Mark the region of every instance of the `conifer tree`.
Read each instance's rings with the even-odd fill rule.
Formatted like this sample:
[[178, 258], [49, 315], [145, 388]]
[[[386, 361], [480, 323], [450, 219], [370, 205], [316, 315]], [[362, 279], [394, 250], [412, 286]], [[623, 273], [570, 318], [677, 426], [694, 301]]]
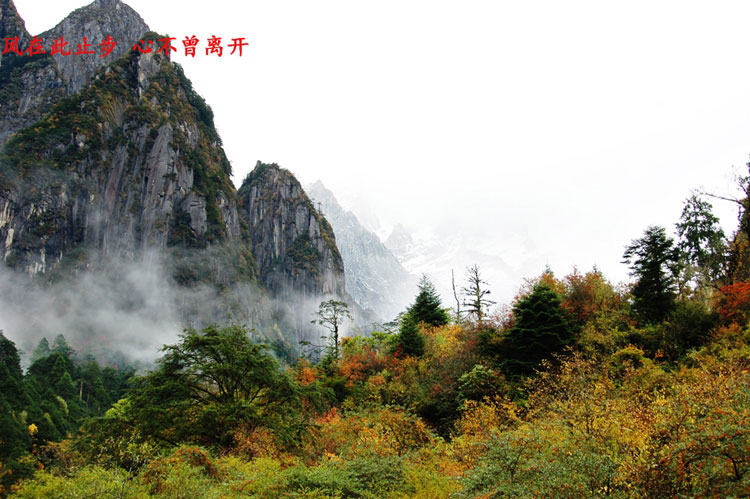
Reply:
[[20, 380], [22, 375], [22, 372], [20, 364], [20, 356], [17, 349], [12, 341], [6, 338], [0, 329], [0, 364], [3, 364], [7, 368], [10, 375]]
[[30, 359], [32, 363], [51, 354], [51, 350], [48, 341], [46, 337], [43, 337], [39, 342], [32, 353]]
[[502, 358], [501, 365], [507, 375], [512, 376], [532, 374], [542, 360], [550, 358], [553, 354], [561, 352], [572, 340], [571, 330], [565, 318], [559, 295], [544, 283], [538, 283], [530, 294], [519, 301], [515, 306], [513, 312], [515, 322], [503, 341], [501, 349]]
[[420, 356], [424, 354], [425, 339], [419, 329], [419, 323], [409, 314], [407, 314], [403, 317], [398, 338], [397, 348], [400, 348], [403, 353], [414, 356]]
[[60, 353], [69, 358], [72, 358], [75, 352], [75, 350], [71, 347], [70, 347], [65, 338], [62, 334], [59, 334], [54, 340], [51, 352], [54, 353]]
[[674, 246], [674, 241], [668, 237], [664, 228], [657, 226], [652, 226], [647, 228], [643, 237], [632, 242], [625, 250], [623, 263], [629, 264], [631, 269], [631, 275], [638, 278], [632, 291], [634, 298], [633, 309], [635, 313], [644, 323], [657, 323], [664, 320], [674, 307], [675, 291], [675, 276], [679, 259], [679, 249]]
[[694, 193], [685, 203], [680, 220], [676, 225], [679, 237], [679, 246], [682, 256], [686, 263], [686, 278], [695, 280], [698, 286], [705, 285], [724, 277], [727, 252], [726, 239], [719, 220], [712, 212], [712, 205], [708, 202], [703, 200]]
[[13, 342], [5, 337], [2, 331], [0, 331], [0, 400], [5, 400], [14, 409], [21, 409], [27, 401], [23, 388], [22, 381], [22, 371], [20, 361], [20, 356]]
[[413, 305], [407, 310], [407, 314], [411, 317], [416, 324], [424, 323], [430, 326], [441, 326], [446, 324], [450, 321], [448, 314], [442, 305], [436, 289], [427, 276], [423, 274], [419, 284], [419, 292]]

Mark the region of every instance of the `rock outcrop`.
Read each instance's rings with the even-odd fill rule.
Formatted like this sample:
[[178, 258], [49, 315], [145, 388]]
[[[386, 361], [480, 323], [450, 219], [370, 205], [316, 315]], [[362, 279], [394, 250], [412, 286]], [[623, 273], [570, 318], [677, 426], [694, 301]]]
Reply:
[[[30, 36], [25, 27], [25, 23], [19, 14], [12, 0], [0, 0], [0, 34], [3, 39], [17, 36], [23, 43], [27, 42]], [[2, 61], [2, 56], [0, 56], [0, 61]]]
[[247, 176], [239, 190], [240, 213], [248, 225], [253, 252], [265, 285], [275, 293], [291, 296], [295, 294], [308, 295], [318, 294], [343, 296], [345, 292], [344, 268], [332, 228], [328, 222], [315, 208], [297, 180], [291, 173], [275, 164], [263, 164], [259, 161], [254, 170]]

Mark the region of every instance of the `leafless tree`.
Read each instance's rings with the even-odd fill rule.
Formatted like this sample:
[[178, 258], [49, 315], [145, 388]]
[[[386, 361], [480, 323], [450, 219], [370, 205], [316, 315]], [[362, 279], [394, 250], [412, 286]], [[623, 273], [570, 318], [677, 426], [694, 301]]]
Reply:
[[462, 314], [460, 301], [458, 295], [456, 288], [455, 282], [455, 278], [453, 269], [451, 269], [452, 285], [453, 294], [456, 302], [455, 317], [455, 321], [458, 325], [461, 321], [461, 314]]
[[487, 297], [491, 292], [483, 287], [489, 284], [481, 278], [479, 267], [476, 265], [467, 268], [466, 277], [468, 281], [468, 286], [461, 288], [466, 299], [462, 305], [468, 307], [468, 314], [476, 317], [477, 323], [482, 321], [488, 308], [497, 302], [488, 299]]

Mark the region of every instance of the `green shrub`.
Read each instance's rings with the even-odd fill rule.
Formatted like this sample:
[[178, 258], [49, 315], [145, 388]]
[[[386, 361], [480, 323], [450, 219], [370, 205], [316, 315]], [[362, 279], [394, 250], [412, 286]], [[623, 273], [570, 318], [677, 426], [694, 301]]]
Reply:
[[80, 469], [75, 475], [69, 478], [54, 475], [46, 471], [37, 472], [34, 480], [22, 482], [14, 497], [27, 498], [69, 499], [93, 497], [140, 498], [147, 495], [147, 489], [135, 481], [132, 476], [123, 470], [117, 469], [109, 470], [94, 466]]

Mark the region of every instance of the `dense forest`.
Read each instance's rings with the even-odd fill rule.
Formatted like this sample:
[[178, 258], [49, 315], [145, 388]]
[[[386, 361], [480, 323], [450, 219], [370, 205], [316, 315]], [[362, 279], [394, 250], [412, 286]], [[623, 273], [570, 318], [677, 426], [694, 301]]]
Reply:
[[623, 261], [631, 270], [631, 284], [612, 284], [598, 269], [559, 276], [548, 269], [524, 283], [511, 304], [495, 304], [479, 267], [468, 268], [464, 286], [457, 285], [455, 306], [445, 306], [426, 276], [420, 283], [412, 305], [392, 323], [367, 336], [338, 337], [348, 315], [346, 302], [324, 301], [312, 320], [331, 329], [327, 347], [288, 364], [279, 362], [266, 345], [252, 342], [245, 327], [223, 324], [184, 332], [176, 343], [164, 347], [154, 369], [137, 375], [125, 366], [104, 367], [72, 350], [62, 336], [37, 346], [24, 373], [16, 345], [0, 336], [0, 476], [2, 494], [23, 497], [236, 497], [750, 497], [750, 183], [750, 176], [739, 179], [739, 226], [728, 238], [713, 213], [708, 193], [689, 196], [674, 229], [650, 225], [623, 250]]

